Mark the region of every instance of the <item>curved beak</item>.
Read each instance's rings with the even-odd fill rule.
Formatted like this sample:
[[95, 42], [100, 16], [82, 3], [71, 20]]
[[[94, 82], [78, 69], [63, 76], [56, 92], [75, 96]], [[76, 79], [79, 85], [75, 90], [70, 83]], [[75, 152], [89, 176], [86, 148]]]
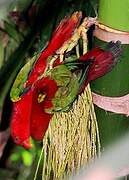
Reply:
[[23, 143], [23, 147], [26, 149], [31, 149], [32, 147], [32, 143], [31, 145], [30, 139], [26, 139]]

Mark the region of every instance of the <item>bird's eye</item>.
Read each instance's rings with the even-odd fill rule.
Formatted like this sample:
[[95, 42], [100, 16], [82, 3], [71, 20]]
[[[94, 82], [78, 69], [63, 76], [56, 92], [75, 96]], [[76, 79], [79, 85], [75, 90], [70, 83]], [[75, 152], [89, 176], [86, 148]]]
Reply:
[[17, 135], [15, 138], [15, 143], [18, 143], [19, 141], [19, 137]]

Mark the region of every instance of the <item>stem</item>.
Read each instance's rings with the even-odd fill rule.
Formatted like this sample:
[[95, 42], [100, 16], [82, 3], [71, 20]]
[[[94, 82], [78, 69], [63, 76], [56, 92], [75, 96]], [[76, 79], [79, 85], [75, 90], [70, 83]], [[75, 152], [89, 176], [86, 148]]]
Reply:
[[99, 17], [98, 17], [100, 22], [103, 24], [113, 28], [116, 29], [123, 31], [129, 31], [129, 0], [123, 0], [125, 1], [117, 0], [100, 0], [99, 3]]

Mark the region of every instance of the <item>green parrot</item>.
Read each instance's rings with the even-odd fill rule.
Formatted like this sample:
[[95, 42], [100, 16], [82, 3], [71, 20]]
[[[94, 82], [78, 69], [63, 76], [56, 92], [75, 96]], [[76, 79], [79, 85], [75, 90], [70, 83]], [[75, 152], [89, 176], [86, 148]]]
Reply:
[[91, 64], [92, 64], [92, 61], [78, 62], [76, 58], [76, 61], [75, 58], [70, 58], [70, 61], [67, 59], [64, 63], [57, 66], [52, 69], [46, 73], [46, 76], [48, 76], [53, 80], [55, 81], [58, 87], [58, 89], [52, 101], [53, 107], [45, 110], [47, 113], [51, 113], [59, 111], [68, 111], [75, 100], [76, 99], [82, 85], [85, 80], [86, 80], [87, 74]]

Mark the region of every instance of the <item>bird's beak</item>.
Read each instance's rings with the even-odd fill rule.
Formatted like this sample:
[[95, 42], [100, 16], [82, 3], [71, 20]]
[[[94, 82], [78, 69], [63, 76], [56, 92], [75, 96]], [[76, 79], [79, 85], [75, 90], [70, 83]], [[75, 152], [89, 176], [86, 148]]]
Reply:
[[23, 147], [26, 149], [31, 149], [32, 147], [32, 143], [31, 145], [30, 139], [26, 139], [23, 143]]

